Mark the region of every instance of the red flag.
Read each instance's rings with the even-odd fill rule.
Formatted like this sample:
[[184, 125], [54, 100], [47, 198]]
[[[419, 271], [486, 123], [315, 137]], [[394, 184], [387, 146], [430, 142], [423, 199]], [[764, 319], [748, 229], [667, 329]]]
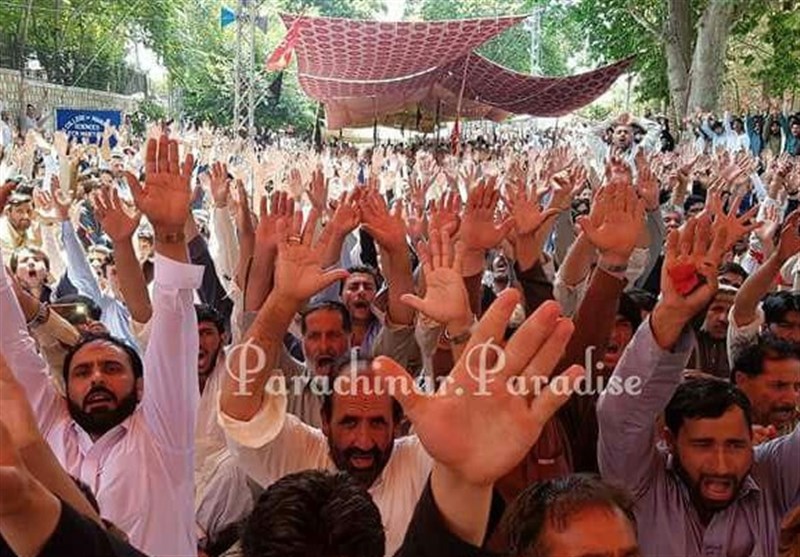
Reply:
[[283, 39], [266, 61], [266, 71], [277, 71], [285, 69], [290, 63], [295, 46], [299, 37], [299, 27], [300, 17], [294, 21], [294, 22]]

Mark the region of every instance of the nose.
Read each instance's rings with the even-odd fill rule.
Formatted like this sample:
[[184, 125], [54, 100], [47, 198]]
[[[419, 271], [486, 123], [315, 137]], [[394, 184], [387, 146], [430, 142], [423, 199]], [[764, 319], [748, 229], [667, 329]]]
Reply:
[[368, 422], [364, 421], [359, 424], [356, 430], [354, 444], [358, 449], [366, 451], [367, 450], [371, 450], [375, 445], [369, 432]]

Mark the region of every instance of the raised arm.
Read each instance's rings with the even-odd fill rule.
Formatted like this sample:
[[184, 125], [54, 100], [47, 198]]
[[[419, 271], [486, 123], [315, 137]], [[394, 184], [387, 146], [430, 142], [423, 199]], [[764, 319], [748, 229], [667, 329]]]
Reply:
[[[624, 485], [637, 497], [644, 493], [658, 465], [654, 434], [654, 419], [665, 407], [680, 383], [681, 374], [689, 360], [693, 344], [690, 322], [713, 298], [717, 289], [717, 269], [723, 253], [724, 234], [716, 234], [710, 246], [711, 231], [709, 219], [691, 219], [683, 229], [669, 235], [662, 277], [662, 296], [648, 322], [642, 324], [617, 365], [610, 383], [619, 386], [614, 389], [607, 388], [600, 396], [597, 406], [599, 428], [598, 461], [600, 471], [604, 479]], [[687, 277], [696, 284], [686, 283], [673, 277]]]
[[112, 188], [105, 188], [96, 192], [91, 199], [95, 214], [103, 229], [112, 239], [120, 291], [133, 320], [139, 323], [147, 323], [152, 315], [152, 307], [144, 274], [135, 253], [132, 240], [133, 235], [137, 228], [142, 214], [134, 209], [126, 209], [119, 197], [117, 190]]
[[[220, 397], [220, 409], [223, 414], [235, 420], [246, 422], [253, 418], [265, 403], [264, 386], [272, 373], [283, 347], [283, 338], [294, 316], [312, 295], [336, 281], [344, 278], [348, 274], [343, 270], [323, 271], [320, 262], [331, 232], [323, 230], [319, 239], [314, 243], [313, 236], [318, 218], [317, 212], [312, 210], [304, 229], [302, 215], [299, 211], [289, 219], [279, 219], [276, 224], [280, 238], [275, 269], [275, 285], [260, 310], [255, 320], [244, 335], [243, 348], [234, 351], [228, 362], [231, 369], [242, 374], [235, 376], [229, 373], [225, 375]], [[240, 384], [240, 377], [247, 380], [245, 385]]]
[[800, 251], [800, 211], [796, 210], [786, 221], [782, 229], [778, 249], [750, 276], [744, 282], [736, 295], [732, 312], [733, 319], [737, 327], [744, 327], [756, 320], [756, 310], [762, 298], [771, 291], [775, 283], [775, 278], [788, 259]]
[[[487, 532], [487, 521], [491, 505], [493, 484], [519, 462], [535, 443], [546, 423], [569, 396], [582, 370], [575, 366], [563, 375], [557, 395], [551, 384], [544, 387], [538, 397], [531, 390], [527, 396], [507, 388], [508, 381], [519, 377], [527, 385], [545, 386], [573, 329], [571, 321], [559, 317], [560, 311], [557, 304], [552, 302], [542, 305], [520, 328], [504, 346], [501, 340], [510, 317], [521, 297], [516, 289], [505, 289], [479, 322], [465, 352], [450, 374], [449, 381], [434, 395], [426, 395], [412, 387], [413, 377], [389, 358], [377, 358], [373, 367], [379, 376], [402, 387], [395, 391], [421, 442], [435, 462], [430, 481], [433, 498], [447, 530], [472, 546], [482, 546]], [[485, 392], [471, 377], [466, 355], [482, 345], [503, 346], [506, 359], [496, 380], [484, 385]], [[426, 540], [420, 538], [413, 523], [403, 545], [424, 548]], [[400, 555], [429, 554], [423, 551], [411, 552], [402, 549]], [[454, 421], [461, 426], [455, 430], [450, 426]]]
[[190, 153], [180, 165], [177, 142], [164, 135], [157, 141], [153, 138], [147, 142], [145, 185], [141, 185], [131, 173], [126, 174], [136, 205], [153, 225], [155, 236], [155, 272], [153, 298], [152, 332], [144, 359], [144, 395], [141, 403], [147, 424], [162, 447], [175, 451], [187, 451], [193, 449], [199, 392], [197, 374], [198, 331], [193, 301], [193, 292], [200, 284], [203, 268], [189, 265], [184, 226], [189, 215], [191, 174], [194, 159]]

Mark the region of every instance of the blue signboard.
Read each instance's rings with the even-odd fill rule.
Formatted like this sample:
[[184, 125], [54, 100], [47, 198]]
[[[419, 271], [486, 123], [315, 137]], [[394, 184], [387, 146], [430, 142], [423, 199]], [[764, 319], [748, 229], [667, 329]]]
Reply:
[[[90, 143], [97, 143], [101, 139], [106, 121], [118, 129], [122, 121], [122, 112], [117, 110], [102, 110], [57, 108], [56, 113], [56, 130], [64, 131], [71, 140], [82, 141], [86, 137]], [[116, 138], [112, 136], [110, 143], [113, 149], [116, 144]]]

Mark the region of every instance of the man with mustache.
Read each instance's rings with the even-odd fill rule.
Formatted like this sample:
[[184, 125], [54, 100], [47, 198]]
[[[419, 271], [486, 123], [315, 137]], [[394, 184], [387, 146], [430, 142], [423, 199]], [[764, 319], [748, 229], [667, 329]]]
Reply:
[[4, 320], [0, 332], [0, 347], [11, 368], [16, 370], [37, 418], [38, 426], [64, 468], [91, 487], [109, 520], [125, 531], [134, 546], [151, 555], [197, 555], [193, 500], [193, 454], [198, 401], [197, 376], [197, 327], [192, 292], [201, 284], [203, 268], [189, 265], [184, 226], [189, 214], [192, 155], [180, 165], [177, 142], [164, 137], [148, 141], [145, 186], [141, 185], [132, 175], [127, 176], [137, 205], [155, 228], [156, 252], [151, 339], [143, 359], [126, 342], [108, 335], [87, 335], [65, 357], [66, 402], [55, 391], [47, 374], [47, 366], [36, 351], [6, 275], [0, 283], [0, 308]]
[[[635, 499], [638, 534], [642, 555], [664, 555], [738, 557], [777, 554], [781, 519], [800, 499], [800, 426], [784, 437], [753, 447], [751, 405], [743, 392], [725, 380], [703, 376], [680, 381], [693, 347], [692, 321], [714, 297], [718, 286], [717, 268], [725, 250], [725, 229], [712, 229], [708, 218], [690, 219], [684, 228], [669, 235], [661, 283], [664, 292], [648, 321], [641, 326], [616, 368], [613, 376], [619, 381], [641, 380], [639, 392], [604, 392], [598, 400], [597, 413], [599, 425], [598, 460], [603, 479], [630, 489]], [[697, 285], [688, 292], [672, 279], [676, 272], [694, 271]], [[653, 435], [655, 420], [663, 412], [666, 425], [663, 436], [667, 449], [661, 449]]]
[[789, 434], [798, 420], [798, 407], [800, 407], [800, 347], [770, 334], [762, 334], [756, 344], [749, 346], [740, 353], [734, 363], [731, 381], [744, 392], [752, 406], [753, 423], [767, 428], [772, 435]]
[[6, 210], [0, 215], [0, 249], [5, 260], [8, 261], [13, 251], [19, 248], [29, 246], [41, 248], [42, 244], [41, 232], [38, 226], [33, 221], [34, 212], [32, 198], [29, 194], [15, 190], [8, 198]]

